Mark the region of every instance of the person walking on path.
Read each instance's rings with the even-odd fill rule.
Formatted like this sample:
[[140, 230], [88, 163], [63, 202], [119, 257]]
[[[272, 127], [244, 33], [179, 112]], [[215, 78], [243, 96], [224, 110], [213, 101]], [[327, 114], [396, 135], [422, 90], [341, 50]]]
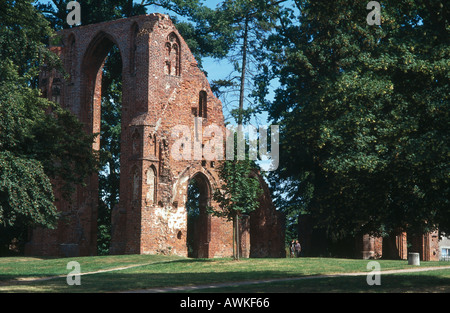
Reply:
[[298, 241], [297, 239], [295, 242], [295, 253], [297, 257], [300, 257], [301, 250], [301, 246], [299, 242]]
[[295, 240], [293, 239], [290, 245], [290, 256], [291, 258], [295, 257]]

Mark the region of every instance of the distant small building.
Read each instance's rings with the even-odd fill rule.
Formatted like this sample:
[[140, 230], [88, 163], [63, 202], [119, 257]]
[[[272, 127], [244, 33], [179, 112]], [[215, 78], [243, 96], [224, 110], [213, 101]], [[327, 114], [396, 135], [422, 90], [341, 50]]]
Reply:
[[450, 261], [450, 235], [444, 234], [446, 233], [441, 233], [439, 242], [440, 258], [441, 261]]

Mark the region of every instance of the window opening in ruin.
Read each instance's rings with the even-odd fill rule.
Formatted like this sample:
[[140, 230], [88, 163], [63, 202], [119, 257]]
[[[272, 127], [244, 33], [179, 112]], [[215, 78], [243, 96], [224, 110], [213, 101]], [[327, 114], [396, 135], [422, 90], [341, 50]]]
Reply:
[[209, 253], [210, 229], [210, 214], [208, 213], [208, 209], [210, 198], [210, 189], [208, 180], [204, 174], [198, 173], [190, 179], [188, 186], [186, 206], [187, 214], [187, 226], [186, 243], [188, 251], [188, 257], [199, 258], [207, 258]]
[[147, 196], [147, 202], [151, 205], [156, 203], [157, 187], [157, 176], [155, 167], [153, 165], [148, 168], [147, 173], [146, 181], [147, 187], [147, 193], [146, 198]]
[[180, 76], [181, 71], [180, 52], [180, 41], [175, 33], [171, 33], [168, 37], [167, 41], [165, 44], [165, 52], [166, 56], [165, 60], [164, 69], [166, 75], [171, 75]]
[[99, 33], [92, 41], [85, 54], [81, 66], [82, 82], [87, 86], [83, 93], [86, 115], [86, 122], [91, 127], [90, 131], [95, 134], [100, 134], [96, 138], [93, 146], [95, 150], [99, 150], [100, 166], [98, 178], [94, 177], [91, 188], [98, 190], [97, 245], [97, 253], [101, 255], [109, 253], [109, 249], [111, 229], [111, 210], [118, 205], [120, 197], [120, 151], [122, 104], [122, 72], [123, 64], [120, 51], [110, 35]]

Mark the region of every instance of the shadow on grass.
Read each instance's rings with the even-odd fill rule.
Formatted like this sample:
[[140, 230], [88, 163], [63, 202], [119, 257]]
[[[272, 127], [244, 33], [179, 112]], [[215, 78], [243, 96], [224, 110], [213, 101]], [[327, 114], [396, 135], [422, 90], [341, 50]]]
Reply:
[[112, 272], [101, 273], [93, 275], [81, 275], [80, 279], [81, 285], [68, 286], [66, 277], [57, 278], [43, 281], [25, 282], [16, 283], [12, 286], [0, 285], [0, 292], [116, 292], [155, 288], [161, 288], [181, 286], [190, 286], [212, 284], [218, 284], [228, 282], [237, 282], [253, 280], [260, 280], [274, 278], [286, 278], [287, 275], [279, 271], [255, 271], [250, 273], [246, 272], [194, 273], [185, 272], [181, 273], [134, 273]]
[[450, 271], [438, 271], [404, 274], [381, 275], [381, 285], [367, 285], [366, 276], [346, 277], [314, 277], [310, 276], [306, 279], [254, 284], [238, 284], [244, 281], [275, 278], [286, 278], [282, 272], [272, 271], [260, 271], [249, 274], [241, 272], [201, 273], [125, 273], [113, 272], [81, 276], [81, 285], [68, 285], [65, 277], [46, 281], [19, 284], [12, 286], [0, 286], [0, 292], [34, 292], [85, 293], [130, 291], [135, 290], [181, 286], [211, 285], [231, 282], [235, 286], [216, 288], [185, 290], [179, 292], [247, 293], [338, 293], [383, 292], [387, 293], [418, 292], [450, 292]]
[[[15, 263], [10, 262], [2, 267], [0, 273], [0, 286], [10, 283], [16, 283], [18, 279], [24, 283], [29, 279], [49, 278], [62, 275], [67, 275], [71, 270], [67, 269], [68, 262], [73, 261], [78, 261], [83, 273], [89, 272], [113, 270], [117, 268], [138, 267], [151, 265], [166, 264], [179, 261], [170, 259], [164, 261], [150, 260], [147, 262], [133, 260], [129, 261], [116, 261], [115, 263], [101, 262], [102, 260], [91, 261], [87, 262], [82, 259], [85, 258], [89, 261], [89, 257], [76, 258], [75, 256], [70, 258], [46, 258], [41, 260], [45, 261], [54, 259], [57, 263], [36, 263], [30, 266], [26, 263]], [[208, 259], [202, 259], [203, 262]], [[17, 266], [19, 264], [23, 266]], [[180, 261], [185, 261], [184, 259]]]
[[258, 293], [262, 292], [275, 293], [438, 293], [436, 292], [446, 293], [450, 292], [450, 274], [447, 270], [448, 275], [430, 272], [427, 274], [396, 274], [382, 275], [380, 281], [380, 285], [368, 285], [366, 276], [336, 277], [308, 277], [305, 279], [247, 285], [241, 286], [237, 285], [229, 287], [219, 288], [189, 290], [180, 292], [198, 293]]

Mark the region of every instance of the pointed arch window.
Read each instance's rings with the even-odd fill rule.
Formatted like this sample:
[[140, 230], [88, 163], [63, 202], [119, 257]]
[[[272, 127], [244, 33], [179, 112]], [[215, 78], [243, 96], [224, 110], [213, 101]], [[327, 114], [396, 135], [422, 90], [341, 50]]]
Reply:
[[156, 204], [157, 186], [156, 179], [157, 177], [156, 172], [156, 168], [152, 165], [148, 168], [146, 177], [147, 189], [147, 199], [148, 203], [152, 204]]
[[168, 37], [167, 41], [165, 45], [165, 61], [164, 68], [165, 74], [170, 75], [180, 76], [181, 72], [180, 49], [180, 42], [178, 36], [172, 32]]

